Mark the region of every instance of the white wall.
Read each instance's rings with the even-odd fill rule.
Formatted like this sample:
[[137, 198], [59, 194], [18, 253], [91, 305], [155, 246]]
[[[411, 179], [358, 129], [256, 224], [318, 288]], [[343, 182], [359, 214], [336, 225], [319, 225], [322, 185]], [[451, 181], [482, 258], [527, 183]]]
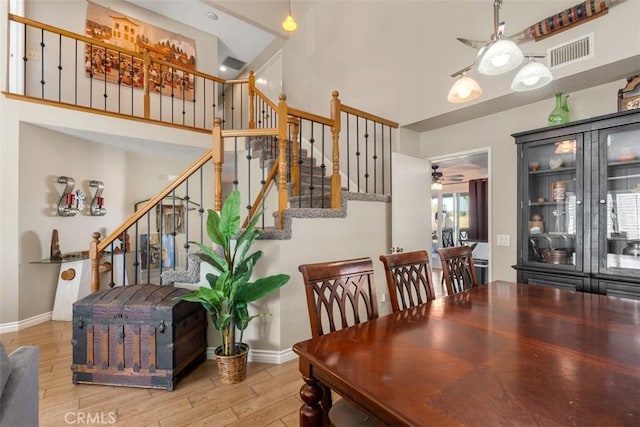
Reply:
[[[404, 124], [408, 124], [465, 107], [469, 104], [450, 104], [445, 100], [453, 81], [450, 74], [472, 63], [476, 51], [457, 41], [456, 36], [485, 41], [492, 31], [493, 11], [490, 1], [379, 1], [373, 2], [351, 1], [306, 1], [296, 3], [298, 27], [283, 48], [284, 77], [287, 98], [291, 105], [320, 114], [325, 112], [333, 90], [339, 90], [343, 102]], [[640, 54], [640, 0], [628, 0], [610, 9], [608, 14], [536, 43], [530, 42], [521, 45], [523, 51], [544, 54], [548, 48], [591, 32], [595, 34], [594, 58], [554, 70], [554, 77], [559, 79]], [[505, 2], [500, 17], [507, 22], [507, 33], [517, 32], [542, 19], [575, 5], [575, 0], [549, 1], [529, 1]], [[484, 94], [474, 105], [503, 96], [526, 101], [527, 95], [512, 94], [509, 87], [515, 71], [504, 76], [490, 77], [472, 73], [484, 89]]]

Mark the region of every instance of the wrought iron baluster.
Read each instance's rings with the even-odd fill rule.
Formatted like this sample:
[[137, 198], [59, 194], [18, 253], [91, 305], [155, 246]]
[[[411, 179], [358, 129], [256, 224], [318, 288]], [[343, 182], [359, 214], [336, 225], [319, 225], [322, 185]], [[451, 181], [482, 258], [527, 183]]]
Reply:
[[198, 211], [200, 215], [200, 242], [203, 243], [204, 241], [204, 205], [203, 200], [204, 202], [203, 194], [204, 196], [203, 181], [203, 168], [200, 168], [200, 195], [201, 205]]
[[134, 255], [134, 264], [133, 262], [134, 270], [134, 284], [138, 284], [140, 279], [139, 274], [140, 256], [139, 239], [139, 221], [136, 221], [135, 226]]
[[386, 176], [384, 171], [385, 169], [385, 165], [384, 136], [384, 131], [385, 125], [381, 125], [381, 151], [382, 149], [381, 158], [381, 170], [382, 180], [381, 178], [382, 186], [382, 194], [385, 194], [385, 184]]
[[[196, 128], [196, 97], [195, 88], [196, 78], [197, 78], [194, 74], [193, 80], [194, 80], [193, 84], [192, 103], [192, 109], [193, 125], [192, 127]], [[189, 91], [190, 85], [189, 87], [190, 78], [188, 78], [187, 81], [187, 88]], [[203, 80], [203, 89], [204, 87], [204, 78]], [[203, 122], [203, 129], [204, 127], [205, 126]]]
[[147, 220], [147, 238], [145, 243], [146, 245], [146, 264], [144, 264], [146, 267], [147, 280], [146, 281], [147, 284], [151, 283], [151, 263], [152, 259], [151, 244], [151, 238], [152, 234], [150, 214], [151, 210], [146, 214]]
[[251, 169], [252, 149], [251, 144], [249, 144], [246, 159], [247, 157], [247, 200], [250, 202], [246, 205], [247, 213], [248, 214], [250, 214], [252, 206], [251, 205], [250, 201], [253, 200], [251, 193]]
[[61, 102], [62, 84], [61, 76], [63, 68], [62, 65], [62, 36], [60, 33], [59, 38], [59, 46], [58, 59], [59, 63], [57, 69], [58, 67], [58, 102]]
[[324, 208], [325, 206], [325, 182], [326, 166], [324, 161], [325, 157], [325, 130], [326, 126], [322, 124], [322, 142], [321, 157], [322, 161], [321, 166], [321, 179], [320, 177], [321, 185], [321, 207]]
[[389, 127], [389, 151], [390, 155], [389, 168], [389, 191], [391, 194], [392, 190], [392, 172], [393, 162], [391, 161], [392, 139], [392, 129], [393, 128]]
[[182, 76], [180, 84], [181, 84], [182, 96], [182, 125], [185, 125], [186, 121], [186, 90], [188, 89], [186, 85], [185, 75], [184, 71], [180, 73]]
[[91, 69], [89, 75], [90, 81], [89, 89], [90, 87], [89, 96], [89, 108], [93, 108], [93, 81], [95, 66], [95, 58], [93, 50], [94, 48], [93, 44], [90, 44], [90, 63]]
[[357, 164], [356, 162], [357, 170], [356, 169], [357, 177], [357, 192], [360, 192], [360, 147], [360, 136], [359, 125], [360, 121], [359, 117], [356, 116], [356, 158]]
[[233, 179], [234, 190], [238, 190], [238, 138], [234, 136], [234, 181]]
[[[184, 227], [185, 238], [185, 242], [183, 246], [185, 250], [185, 268], [189, 269], [188, 268], [188, 264], [189, 260], [188, 255], [190, 247], [189, 240], [189, 213], [190, 207], [189, 209], [190, 204], [189, 181], [190, 177], [185, 180], [185, 193], [186, 193], [184, 198], [186, 206], [185, 208]], [[202, 170], [202, 166], [200, 169]]]
[[347, 191], [350, 191], [350, 184], [351, 180], [350, 169], [351, 160], [350, 151], [350, 114], [346, 112], [346, 138], [347, 142], [346, 146], [347, 156]]
[[75, 57], [74, 78], [74, 104], [78, 106], [78, 52], [78, 41], [79, 40], [75, 39]]
[[373, 194], [377, 193], [377, 158], [378, 160], [377, 151], [377, 139], [376, 124], [377, 124], [374, 120], [373, 125], [373, 151], [374, 149], [373, 158], [373, 183], [374, 187]]
[[122, 61], [121, 57], [121, 53], [122, 52], [118, 51], [118, 102], [118, 113], [121, 113], [121, 91], [123, 76], [123, 71], [121, 67]]
[[103, 68], [102, 69], [104, 73], [103, 86], [103, 88], [104, 110], [107, 111], [107, 100], [108, 96], [107, 89], [107, 77], [108, 73], [106, 68], [108, 51], [104, 48], [104, 55], [103, 64], [101, 64]]
[[[298, 166], [299, 164], [298, 173], [298, 187], [302, 190], [302, 181], [301, 183], [303, 161], [302, 156], [302, 146], [303, 126], [304, 120], [300, 118], [298, 129], [298, 148], [297, 146], [298, 152]], [[299, 190], [298, 199], [298, 207], [300, 208], [302, 204], [302, 196], [303, 192]]]
[[313, 168], [314, 162], [313, 163], [314, 157], [314, 145], [315, 141], [314, 134], [314, 121], [310, 121], [311, 132], [310, 134], [311, 136], [309, 141], [310, 145], [310, 160], [311, 164], [310, 169], [310, 182], [309, 186], [310, 194], [310, 207], [313, 208], [314, 196], [313, 198], [314, 188], [314, 172]]
[[44, 76], [45, 76], [44, 72], [45, 66], [45, 59], [44, 50], [45, 46], [44, 39], [44, 31], [42, 28], [41, 33], [41, 40], [40, 44], [41, 50], [41, 82], [40, 80], [41, 86], [41, 96], [43, 100], [45, 97], [45, 84], [46, 84]]
[[364, 136], [365, 140], [365, 176], [364, 174], [365, 182], [365, 193], [368, 193], [369, 181], [369, 164], [368, 159], [369, 145], [368, 140], [369, 136], [368, 129], [369, 122], [368, 119], [365, 119], [365, 132]]
[[27, 63], [28, 59], [27, 54], [27, 28], [26, 24], [23, 24], [23, 58], [22, 56], [23, 62], [23, 88], [22, 92], [24, 95], [28, 95], [27, 92]]

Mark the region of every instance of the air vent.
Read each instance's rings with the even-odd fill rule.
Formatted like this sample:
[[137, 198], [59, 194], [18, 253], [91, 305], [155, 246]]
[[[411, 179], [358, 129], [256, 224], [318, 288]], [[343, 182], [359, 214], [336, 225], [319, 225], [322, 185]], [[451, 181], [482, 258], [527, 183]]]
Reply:
[[222, 64], [223, 65], [227, 67], [231, 68], [235, 70], [241, 70], [246, 64], [246, 62], [240, 60], [229, 56], [227, 56], [224, 60]]
[[566, 65], [585, 60], [594, 56], [593, 47], [593, 32], [583, 37], [579, 38], [549, 49], [547, 51], [548, 64], [551, 69], [556, 69]]

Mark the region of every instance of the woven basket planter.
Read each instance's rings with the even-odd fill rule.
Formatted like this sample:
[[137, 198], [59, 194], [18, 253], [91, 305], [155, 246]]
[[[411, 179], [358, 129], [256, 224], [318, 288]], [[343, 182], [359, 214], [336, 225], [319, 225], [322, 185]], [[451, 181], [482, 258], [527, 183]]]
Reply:
[[216, 348], [215, 352], [218, 369], [221, 382], [227, 384], [233, 384], [241, 382], [246, 378], [247, 368], [247, 360], [249, 348], [248, 344], [242, 343], [236, 343], [235, 345], [236, 355], [227, 356], [221, 355], [222, 351], [222, 347], [220, 346]]

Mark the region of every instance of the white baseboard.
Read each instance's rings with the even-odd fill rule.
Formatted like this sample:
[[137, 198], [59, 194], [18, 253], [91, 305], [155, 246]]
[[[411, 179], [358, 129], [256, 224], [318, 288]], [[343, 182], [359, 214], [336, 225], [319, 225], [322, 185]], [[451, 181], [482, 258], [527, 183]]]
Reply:
[[52, 320], [52, 312], [46, 312], [30, 318], [15, 322], [0, 324], [0, 333], [14, 332], [28, 328], [48, 321]]
[[[281, 364], [296, 359], [297, 356], [290, 347], [289, 349], [279, 351], [273, 350], [267, 350], [251, 349], [248, 356], [248, 361], [251, 362], [275, 364]], [[215, 347], [207, 347], [207, 359], [215, 359]]]

